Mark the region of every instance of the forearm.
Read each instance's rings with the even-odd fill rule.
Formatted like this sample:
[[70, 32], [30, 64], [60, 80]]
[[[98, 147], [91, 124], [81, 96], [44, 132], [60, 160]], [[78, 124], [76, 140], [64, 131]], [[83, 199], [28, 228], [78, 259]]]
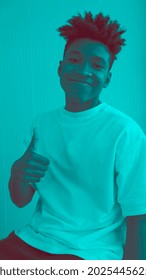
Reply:
[[124, 260], [137, 260], [138, 258], [138, 253], [139, 247], [137, 242], [138, 240], [138, 231], [137, 222], [135, 218], [131, 217], [127, 217], [126, 221], [127, 227], [126, 238], [126, 242], [124, 250]]
[[144, 217], [144, 218], [140, 220], [139, 225], [139, 229], [138, 244], [138, 259], [141, 260], [146, 260], [146, 217]]
[[29, 203], [32, 199], [35, 192], [35, 189], [29, 184], [22, 182], [17, 178], [19, 177], [13, 176], [11, 175], [9, 182], [9, 189], [11, 198], [14, 203], [19, 207], [23, 207]]
[[125, 249], [124, 259], [139, 260], [146, 260], [146, 215], [139, 215], [135, 216], [127, 217], [126, 221], [127, 223], [127, 239]]

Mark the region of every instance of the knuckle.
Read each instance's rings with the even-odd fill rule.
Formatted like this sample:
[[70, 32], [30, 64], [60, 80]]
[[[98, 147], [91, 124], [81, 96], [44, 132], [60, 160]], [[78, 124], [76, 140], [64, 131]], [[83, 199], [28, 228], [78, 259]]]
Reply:
[[47, 167], [50, 163], [50, 160], [48, 160], [46, 161]]
[[39, 182], [40, 180], [40, 178], [34, 177], [25, 177], [25, 180], [30, 183], [33, 182]]
[[37, 182], [40, 182], [41, 178], [37, 177], [39, 178], [35, 178], [36, 183]]
[[28, 164], [29, 166], [33, 166], [33, 160], [31, 159], [29, 159]]

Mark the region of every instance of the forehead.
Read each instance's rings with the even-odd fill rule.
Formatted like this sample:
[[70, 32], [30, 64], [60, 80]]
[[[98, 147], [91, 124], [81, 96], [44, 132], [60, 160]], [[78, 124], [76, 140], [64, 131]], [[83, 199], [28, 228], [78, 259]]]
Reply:
[[75, 41], [67, 48], [65, 55], [68, 55], [73, 53], [76, 54], [80, 55], [81, 54], [85, 55], [87, 57], [95, 57], [100, 58], [100, 57], [107, 61], [110, 61], [111, 55], [108, 49], [109, 48], [102, 43], [94, 40], [88, 39], [80, 39]]

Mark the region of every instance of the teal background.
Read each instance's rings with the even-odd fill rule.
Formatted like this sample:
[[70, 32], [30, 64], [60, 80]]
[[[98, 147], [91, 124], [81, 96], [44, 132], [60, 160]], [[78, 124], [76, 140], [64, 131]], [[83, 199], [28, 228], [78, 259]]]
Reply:
[[91, 1], [82, 0], [0, 0], [0, 133], [0, 239], [6, 237], [13, 229], [21, 227], [29, 221], [35, 206], [37, 199], [37, 194], [31, 203], [24, 208], [20, 209], [14, 205], [10, 198], [8, 187], [8, 182], [10, 175], [10, 170], [13, 162], [21, 156], [24, 151], [24, 144], [23, 142], [34, 116], [40, 113], [64, 104], [64, 94], [60, 86], [57, 71], [60, 59], [62, 58], [65, 41], [61, 38], [56, 30], [60, 26], [65, 24], [67, 20], [78, 12], [91, 11], [95, 14], [101, 11], [106, 15], [110, 15], [112, 20], [116, 19], [120, 22], [122, 27], [127, 29], [125, 36], [127, 43], [119, 55], [112, 69], [113, 75], [109, 87], [102, 92], [101, 99], [102, 100], [126, 113], [138, 122], [138, 123], [146, 133], [146, 114], [145, 110], [146, 98], [145, 92], [146, 86], [144, 82], [144, 71], [146, 60], [145, 50], [146, 48], [146, 41], [144, 32], [144, 20], [146, 8], [146, 0], [89, 0]]

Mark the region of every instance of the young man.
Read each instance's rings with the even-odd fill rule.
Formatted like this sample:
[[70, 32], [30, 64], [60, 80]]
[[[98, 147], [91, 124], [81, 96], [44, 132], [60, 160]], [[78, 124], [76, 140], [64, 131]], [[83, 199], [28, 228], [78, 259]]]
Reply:
[[[112, 21], [101, 13], [94, 18], [90, 12], [83, 16], [79, 15], [69, 20], [69, 24], [59, 28], [60, 35], [67, 40], [63, 59], [60, 63], [58, 70], [61, 85], [65, 93], [66, 105], [36, 117], [32, 127], [31, 141], [24, 155], [13, 164], [9, 185], [11, 197], [15, 204], [22, 207], [29, 203], [36, 190], [40, 196], [33, 216], [29, 224], [23, 228], [14, 232], [7, 238], [0, 242], [0, 259], [59, 259], [116, 260], [123, 259], [126, 236], [126, 220], [128, 216], [140, 217], [136, 219], [135, 235], [136, 243], [143, 239], [145, 225], [146, 203], [146, 138], [139, 126], [128, 116], [106, 104], [99, 101], [100, 92], [110, 83], [112, 65], [125, 40], [120, 37], [124, 32], [116, 21]], [[146, 254], [140, 251], [138, 258], [145, 258]]]

